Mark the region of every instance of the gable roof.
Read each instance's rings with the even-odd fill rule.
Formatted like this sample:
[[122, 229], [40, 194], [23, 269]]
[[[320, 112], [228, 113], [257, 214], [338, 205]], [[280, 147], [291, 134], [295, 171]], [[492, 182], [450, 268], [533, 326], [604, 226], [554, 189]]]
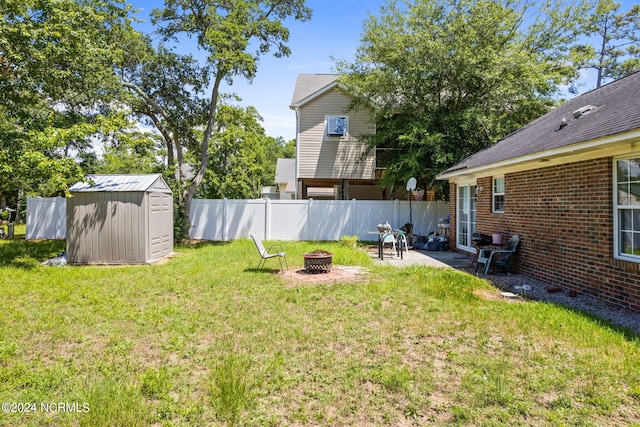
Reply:
[[331, 89], [339, 84], [337, 74], [299, 74], [297, 79], [290, 107], [292, 109], [299, 107], [325, 92]]
[[138, 192], [147, 191], [152, 189], [160, 192], [171, 193], [170, 189], [160, 174], [150, 174], [130, 175], [87, 175], [87, 182], [78, 182], [68, 189], [71, 192]]
[[278, 158], [277, 161], [275, 175], [275, 180], [276, 184], [287, 183], [290, 181], [295, 181], [296, 158]]
[[492, 146], [476, 153], [438, 175], [437, 179], [445, 179], [466, 173], [471, 170], [478, 170], [506, 162], [515, 162], [537, 154], [566, 148], [568, 150], [582, 143], [621, 134], [640, 128], [640, 71], [581, 95], [568, 101], [501, 140]]

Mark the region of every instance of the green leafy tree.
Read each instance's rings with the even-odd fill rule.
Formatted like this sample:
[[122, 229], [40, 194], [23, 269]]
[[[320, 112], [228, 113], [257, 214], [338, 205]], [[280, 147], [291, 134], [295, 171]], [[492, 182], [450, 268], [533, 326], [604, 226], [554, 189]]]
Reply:
[[288, 142], [285, 142], [283, 138], [280, 138], [278, 142], [282, 149], [280, 154], [279, 157], [286, 158], [295, 158], [296, 156], [296, 141], [297, 140], [293, 139]]
[[218, 109], [216, 131], [212, 138], [212, 143], [210, 148], [211, 158], [205, 178], [198, 192], [199, 196], [205, 198], [255, 198], [260, 197], [263, 186], [273, 184], [275, 177], [275, 169], [276, 159], [282, 155], [284, 149], [282, 140], [266, 136], [264, 130], [260, 124], [261, 118], [254, 107], [242, 108], [222, 104]]
[[573, 19], [584, 10], [576, 6], [564, 7], [531, 1], [447, 0], [440, 1], [417, 0], [401, 2], [391, 1], [382, 7], [378, 16], [371, 16], [365, 23], [360, 45], [352, 62], [338, 61], [337, 68], [343, 75], [342, 82], [357, 97], [353, 107], [363, 104], [376, 106], [377, 134], [360, 136], [369, 149], [379, 147], [380, 161], [387, 162], [382, 184], [389, 185], [404, 183], [412, 176], [429, 186], [438, 172], [467, 156], [489, 145], [547, 110], [552, 104], [559, 85], [575, 77], [576, 72], [567, 59], [568, 52], [577, 35], [577, 24]]
[[120, 132], [111, 140], [105, 144], [105, 151], [103, 155], [103, 164], [99, 169], [99, 173], [112, 174], [160, 173], [164, 171], [164, 166], [162, 163], [162, 158], [159, 156], [161, 143], [157, 134], [147, 132], [133, 131], [131, 132]]
[[[165, 140], [169, 153], [175, 152], [177, 166], [179, 207], [182, 216], [183, 236], [188, 233], [191, 201], [205, 178], [210, 160], [212, 139], [215, 133], [221, 82], [226, 81], [231, 84], [236, 77], [251, 79], [257, 74], [259, 58], [273, 49], [276, 57], [287, 56], [291, 52], [287, 44], [290, 33], [282, 21], [291, 18], [304, 21], [310, 18], [312, 12], [305, 5], [303, 0], [279, 0], [271, 1], [249, 0], [236, 0], [225, 2], [209, 0], [166, 0], [164, 9], [157, 9], [152, 12], [152, 21], [165, 41], [177, 41], [179, 37], [190, 37], [196, 41], [198, 49], [207, 56], [203, 65], [195, 63], [191, 57], [174, 55], [160, 47], [154, 61], [161, 67], [163, 60], [170, 60], [169, 66], [163, 69], [171, 71], [168, 81], [177, 93], [186, 96], [179, 88], [179, 76], [186, 76], [191, 95], [187, 107], [179, 105], [171, 95], [159, 96], [155, 84], [148, 87], [138, 84], [141, 79], [129, 81], [125, 80], [125, 86], [147, 106], [148, 115]], [[198, 84], [197, 79], [206, 83], [210, 92], [206, 95]], [[202, 129], [198, 136], [193, 130], [198, 126]], [[193, 170], [193, 177], [188, 174], [188, 170]], [[141, 111], [140, 105], [136, 110]]]
[[611, 0], [599, 0], [594, 10], [588, 14], [583, 31], [594, 42], [576, 45], [573, 50], [574, 59], [582, 69], [593, 69], [597, 71], [596, 87], [600, 87], [606, 80], [618, 79], [628, 75], [640, 69], [640, 5], [635, 4], [626, 12], [620, 12], [621, 4]]
[[0, 180], [0, 194], [8, 194], [15, 199], [31, 193], [47, 196], [63, 194], [70, 184], [82, 177], [83, 171], [80, 165], [71, 158], [71, 154], [88, 152], [91, 141], [120, 119], [109, 107], [121, 87], [111, 68], [118, 52], [105, 43], [106, 36], [112, 28], [129, 25], [128, 16], [131, 8], [123, 1], [77, 0], [5, 0], [0, 3], [0, 97], [3, 101], [0, 107], [0, 174], [4, 179]]

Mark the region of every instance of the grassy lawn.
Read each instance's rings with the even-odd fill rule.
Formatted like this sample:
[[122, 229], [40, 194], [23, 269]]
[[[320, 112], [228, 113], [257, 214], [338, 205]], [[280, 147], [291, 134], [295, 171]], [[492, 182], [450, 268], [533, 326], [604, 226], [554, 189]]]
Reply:
[[517, 425], [626, 426], [640, 423], [640, 339], [583, 314], [544, 303], [503, 301], [488, 282], [459, 271], [421, 267], [396, 268], [373, 266], [365, 252], [338, 243], [284, 242], [292, 268], [302, 266], [301, 254], [320, 247], [335, 253], [334, 264], [364, 266], [370, 271], [364, 282], [316, 285], [286, 284], [274, 273], [278, 260], [267, 260], [267, 270], [255, 270], [259, 258], [251, 240], [176, 247], [179, 256], [164, 264], [145, 266], [45, 267], [39, 263], [65, 249], [62, 241], [0, 241], [0, 271], [3, 295], [0, 304], [0, 402], [15, 402], [0, 412], [0, 426], [39, 426], [364, 425]]

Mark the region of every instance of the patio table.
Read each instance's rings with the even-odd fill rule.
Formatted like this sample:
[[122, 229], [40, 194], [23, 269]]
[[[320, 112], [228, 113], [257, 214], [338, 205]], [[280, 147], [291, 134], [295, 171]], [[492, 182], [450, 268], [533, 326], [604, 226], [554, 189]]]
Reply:
[[399, 235], [404, 234], [401, 230], [393, 230], [389, 231], [383, 231], [385, 232], [377, 231], [368, 231], [368, 234], [373, 235], [378, 235], [378, 258], [382, 260], [384, 259], [383, 247], [384, 243], [384, 237], [387, 235], [392, 234], [396, 240], [397, 256], [398, 254], [402, 260], [403, 258], [403, 251], [404, 249], [400, 243], [397, 238]]

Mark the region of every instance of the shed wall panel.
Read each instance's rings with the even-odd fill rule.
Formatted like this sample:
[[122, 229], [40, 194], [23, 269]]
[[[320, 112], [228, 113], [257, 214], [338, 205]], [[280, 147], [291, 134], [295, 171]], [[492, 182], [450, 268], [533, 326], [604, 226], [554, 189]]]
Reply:
[[145, 216], [141, 214], [145, 194], [141, 192], [129, 192], [115, 193], [97, 192], [91, 193], [74, 193], [73, 197], [67, 202], [68, 210], [67, 260], [72, 264], [97, 263], [145, 263], [144, 241]]

